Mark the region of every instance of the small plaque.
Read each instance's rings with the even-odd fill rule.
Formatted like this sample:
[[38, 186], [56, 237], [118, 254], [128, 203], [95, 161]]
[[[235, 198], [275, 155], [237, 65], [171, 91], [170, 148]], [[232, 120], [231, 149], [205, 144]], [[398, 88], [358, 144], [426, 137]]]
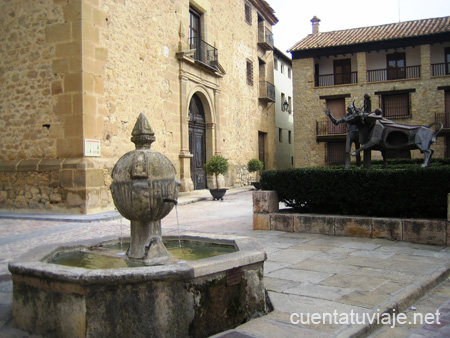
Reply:
[[100, 140], [90, 139], [85, 139], [84, 148], [84, 154], [85, 156], [90, 157], [101, 156], [101, 144]]

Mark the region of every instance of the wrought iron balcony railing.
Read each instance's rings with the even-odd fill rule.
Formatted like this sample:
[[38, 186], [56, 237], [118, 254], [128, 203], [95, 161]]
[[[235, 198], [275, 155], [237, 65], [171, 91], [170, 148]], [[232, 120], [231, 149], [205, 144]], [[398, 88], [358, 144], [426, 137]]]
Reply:
[[190, 38], [189, 43], [190, 49], [195, 49], [194, 58], [195, 61], [200, 63], [216, 71], [218, 67], [218, 52], [216, 48], [207, 43], [203, 40], [199, 38]]
[[375, 82], [392, 80], [405, 79], [412, 79], [421, 77], [421, 66], [410, 66], [408, 67], [395, 67], [383, 69], [369, 70], [367, 72], [367, 82]]
[[338, 73], [334, 74], [316, 75], [315, 78], [315, 86], [317, 87], [330, 86], [346, 84], [350, 84], [357, 83], [357, 72], [349, 72], [345, 73]]
[[260, 94], [259, 99], [265, 101], [275, 102], [275, 86], [269, 82], [265, 81], [260, 81], [259, 84], [259, 88]]
[[345, 124], [334, 125], [331, 121], [327, 120], [328, 121], [316, 121], [316, 138], [317, 142], [337, 141], [341, 141], [345, 140], [347, 133], [347, 129]]
[[266, 50], [273, 50], [274, 46], [273, 34], [268, 28], [264, 26], [264, 23], [261, 23], [258, 28], [258, 45], [262, 48]]

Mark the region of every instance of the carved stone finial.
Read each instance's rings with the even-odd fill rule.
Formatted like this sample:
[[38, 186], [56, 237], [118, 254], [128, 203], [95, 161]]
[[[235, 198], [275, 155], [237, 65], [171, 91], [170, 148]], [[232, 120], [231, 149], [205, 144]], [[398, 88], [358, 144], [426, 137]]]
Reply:
[[131, 141], [136, 145], [136, 149], [151, 148], [151, 144], [156, 140], [155, 135], [144, 113], [141, 113], [138, 118], [132, 132], [132, 136]]

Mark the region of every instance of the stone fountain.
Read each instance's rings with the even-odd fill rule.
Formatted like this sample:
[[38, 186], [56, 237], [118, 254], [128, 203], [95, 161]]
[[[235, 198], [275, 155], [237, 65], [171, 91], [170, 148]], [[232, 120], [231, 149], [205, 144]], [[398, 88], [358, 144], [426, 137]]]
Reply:
[[171, 211], [178, 196], [178, 188], [180, 184], [175, 178], [176, 171], [169, 159], [160, 153], [151, 149], [151, 145], [155, 140], [155, 135], [145, 115], [141, 113], [132, 132], [132, 142], [136, 145], [136, 150], [130, 151], [119, 159], [112, 171], [113, 182], [111, 186], [111, 191], [115, 205], [120, 214], [131, 221], [131, 244], [126, 256], [130, 259], [144, 260], [148, 264], [158, 263], [171, 257], [163, 243], [161, 233], [161, 219]]
[[[13, 282], [13, 311], [14, 325], [20, 329], [50, 337], [206, 337], [234, 327], [252, 318], [267, 313], [266, 295], [263, 283], [263, 266], [266, 256], [254, 239], [246, 237], [207, 235], [188, 233], [178, 236], [162, 236], [160, 220], [169, 213], [177, 202], [179, 184], [175, 178], [175, 167], [165, 156], [151, 149], [151, 143], [155, 141], [154, 134], [144, 114], [140, 114], [132, 135], [132, 140], [136, 145], [136, 149], [124, 155], [117, 163], [112, 172], [113, 180], [111, 189], [116, 206], [120, 213], [131, 221], [131, 238], [123, 239], [130, 244], [124, 261], [134, 264], [122, 267], [89, 269], [82, 267], [55, 264], [55, 259], [64, 255], [81, 254], [90, 256], [113, 255], [106, 247], [110, 244], [118, 243], [118, 238], [105, 238], [73, 243], [54, 244], [33, 249], [27, 254], [9, 264]], [[179, 240], [209, 245], [213, 244], [231, 247], [233, 252], [217, 256], [191, 261], [174, 261], [162, 241]]]

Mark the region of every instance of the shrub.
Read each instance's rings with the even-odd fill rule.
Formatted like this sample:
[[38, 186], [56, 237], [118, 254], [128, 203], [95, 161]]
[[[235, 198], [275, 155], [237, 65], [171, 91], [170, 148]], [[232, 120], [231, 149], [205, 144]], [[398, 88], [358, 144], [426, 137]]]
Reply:
[[212, 156], [210, 160], [205, 164], [205, 168], [208, 174], [213, 175], [215, 175], [216, 181], [216, 185], [217, 189], [219, 187], [218, 182], [218, 175], [220, 174], [225, 175], [228, 170], [229, 166], [228, 161], [229, 160], [220, 155], [215, 155], [217, 156]]
[[255, 172], [262, 170], [264, 166], [263, 162], [258, 159], [250, 159], [247, 165], [247, 169], [250, 173]]
[[450, 192], [450, 166], [444, 165], [427, 168], [422, 168], [417, 165], [407, 167], [403, 164], [401, 170], [395, 167], [381, 170], [375, 169], [366, 170], [358, 169], [346, 170], [334, 168], [322, 168], [274, 170], [263, 172], [261, 178], [261, 187], [265, 190], [276, 190], [280, 201], [300, 212], [307, 212], [332, 214], [396, 217], [429, 218], [446, 218], [447, 208], [447, 196]]

